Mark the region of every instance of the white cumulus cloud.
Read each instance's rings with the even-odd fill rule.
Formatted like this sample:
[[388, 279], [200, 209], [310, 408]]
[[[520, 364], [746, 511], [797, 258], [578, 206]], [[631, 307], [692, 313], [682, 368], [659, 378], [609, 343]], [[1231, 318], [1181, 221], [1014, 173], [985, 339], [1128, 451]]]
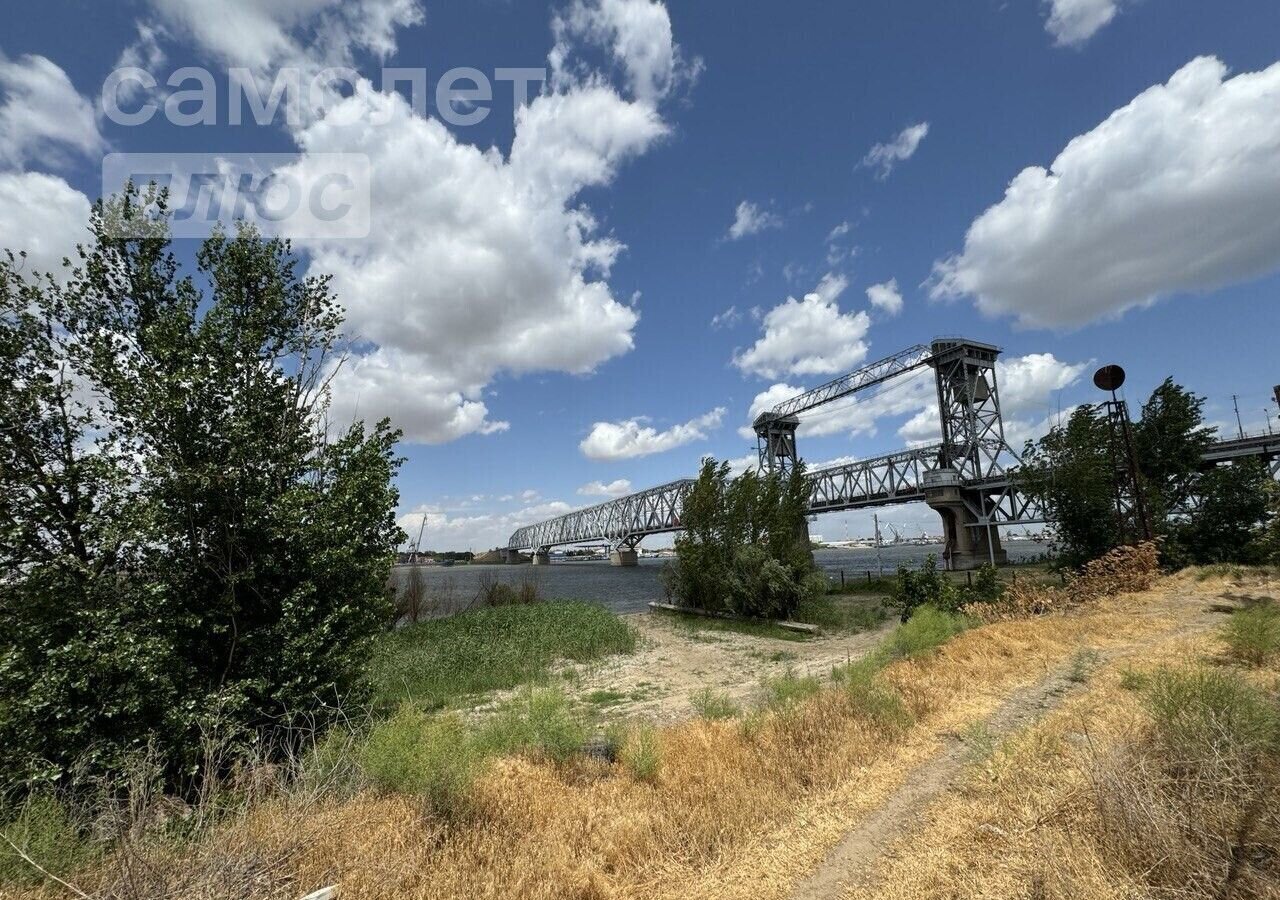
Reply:
[[913, 156], [922, 140], [927, 136], [929, 129], [929, 122], [920, 122], [904, 129], [890, 141], [876, 144], [870, 149], [862, 161], [862, 165], [879, 170], [876, 177], [882, 180], [886, 179], [898, 163], [909, 159]]
[[101, 153], [104, 147], [92, 105], [79, 94], [64, 71], [49, 59], [38, 55], [26, 55], [13, 61], [0, 52], [0, 146], [0, 169], [17, 169], [32, 161], [45, 166], [67, 164], [72, 154], [88, 157]]
[[1211, 56], [1191, 60], [1165, 83], [1149, 88], [1089, 132], [1073, 139], [1047, 169], [1029, 166], [1012, 180], [1003, 199], [980, 215], [969, 227], [962, 252], [936, 263], [930, 293], [936, 298], [971, 296], [988, 315], [1015, 315], [1023, 324], [1042, 327], [1077, 326], [1155, 302], [1160, 296], [1178, 292], [1211, 290], [1280, 269], [1280, 62], [1262, 71], [1228, 77], [1225, 65]]
[[735, 211], [735, 218], [728, 231], [728, 239], [737, 240], [755, 234], [768, 229], [780, 227], [783, 222], [779, 216], [744, 199], [738, 205]]
[[588, 435], [578, 446], [585, 457], [597, 461], [610, 461], [634, 458], [668, 451], [695, 441], [707, 439], [708, 433], [719, 427], [726, 410], [721, 406], [703, 415], [661, 431], [647, 424], [644, 418], [634, 418], [617, 422], [596, 422]]
[[61, 265], [64, 258], [75, 260], [76, 242], [88, 242], [89, 200], [58, 177], [39, 173], [0, 173], [0, 250], [7, 249], [27, 252], [26, 273], [37, 271], [58, 276], [63, 272]]
[[752, 347], [735, 355], [733, 363], [744, 372], [771, 379], [792, 375], [835, 374], [848, 370], [866, 357], [868, 347], [865, 338], [870, 326], [870, 319], [866, 312], [841, 313], [837, 300], [849, 284], [843, 276], [828, 273], [814, 290], [799, 300], [791, 297], [765, 314], [762, 324], [763, 334]]
[[1113, 20], [1119, 9], [1118, 0], [1051, 0], [1049, 15], [1044, 26], [1053, 37], [1058, 46], [1078, 46], [1084, 43], [1102, 28]]
[[190, 38], [208, 53], [229, 64], [260, 70], [304, 63], [317, 63], [321, 66], [349, 63], [353, 49], [362, 48], [385, 58], [396, 48], [395, 29], [423, 21], [423, 9], [418, 0], [222, 0], [214, 14], [205, 0], [149, 0], [154, 11], [176, 34]]
[[632, 492], [632, 485], [628, 479], [617, 479], [607, 484], [599, 480], [592, 481], [579, 487], [576, 492], [579, 496], [613, 498], [623, 496]]
[[[411, 441], [433, 443], [502, 430], [507, 424], [489, 419], [485, 390], [497, 375], [549, 371], [587, 374], [606, 361], [632, 349], [639, 312], [611, 292], [608, 274], [625, 245], [603, 228], [579, 196], [585, 189], [609, 186], [625, 162], [646, 151], [669, 132], [655, 103], [666, 65], [650, 58], [654, 33], [669, 33], [653, 23], [666, 7], [648, 0], [579, 5], [559, 24], [553, 58], [554, 82], [518, 111], [510, 153], [466, 143], [436, 118], [419, 116], [400, 94], [379, 92], [365, 80], [294, 134], [304, 156], [293, 172], [306, 182], [312, 160], [330, 152], [368, 155], [372, 170], [369, 237], [359, 241], [296, 241], [310, 251], [315, 271], [333, 274], [333, 288], [347, 310], [347, 329], [360, 343], [333, 380], [336, 418], [390, 416]], [[575, 41], [602, 40], [624, 70], [625, 84], [615, 88], [604, 75], [570, 63]], [[606, 16], [594, 25], [576, 18]], [[634, 23], [645, 35], [627, 33]]]
[[883, 311], [890, 316], [896, 316], [902, 311], [904, 303], [896, 278], [886, 282], [875, 284], [867, 288], [866, 292], [869, 302], [875, 307]]

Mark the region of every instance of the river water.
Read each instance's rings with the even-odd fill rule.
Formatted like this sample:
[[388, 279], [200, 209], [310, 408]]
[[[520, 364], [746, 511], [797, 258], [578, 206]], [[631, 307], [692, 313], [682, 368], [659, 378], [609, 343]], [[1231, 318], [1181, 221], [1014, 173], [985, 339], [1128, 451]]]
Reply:
[[[598, 602], [619, 613], [642, 612], [650, 601], [663, 599], [664, 594], [660, 579], [661, 568], [670, 560], [659, 558], [641, 558], [637, 567], [613, 567], [605, 560], [569, 561], [557, 559], [547, 566], [464, 565], [419, 567], [423, 581], [434, 608], [443, 613], [464, 609], [471, 604], [484, 581], [494, 579], [514, 584], [530, 578], [537, 582], [541, 596], [551, 599], [578, 599]], [[823, 549], [814, 551], [815, 563], [825, 570], [832, 579], [839, 579], [842, 570], [846, 579], [873, 577], [879, 572], [882, 561], [884, 574], [892, 575], [900, 565], [913, 569], [921, 567], [928, 555], [940, 555], [941, 546], [888, 545], [880, 549], [879, 562], [875, 548]], [[1032, 562], [1047, 554], [1047, 545], [1031, 541], [1015, 541], [1005, 543], [1010, 562]], [[396, 567], [394, 577], [401, 586], [408, 575], [406, 567]]]

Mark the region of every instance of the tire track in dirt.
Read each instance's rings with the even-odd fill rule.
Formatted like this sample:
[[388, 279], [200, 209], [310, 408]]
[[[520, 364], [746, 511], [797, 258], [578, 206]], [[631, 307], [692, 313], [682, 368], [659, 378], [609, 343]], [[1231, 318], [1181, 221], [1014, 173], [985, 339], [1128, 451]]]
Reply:
[[[881, 855], [900, 838], [910, 832], [931, 802], [953, 786], [969, 761], [967, 745], [958, 735], [948, 735], [946, 748], [913, 772], [909, 780], [883, 804], [849, 832], [810, 876], [798, 884], [792, 895], [793, 900], [828, 900], [859, 884], [872, 874]], [[1070, 679], [1071, 666], [1064, 666], [1032, 685], [1014, 692], [984, 723], [992, 737], [998, 737], [1030, 724], [1060, 704], [1072, 690], [1082, 686]]]
[[[792, 900], [830, 900], [844, 895], [850, 888], [865, 886], [874, 879], [880, 859], [896, 843], [913, 831], [932, 802], [956, 786], [969, 760], [965, 741], [958, 735], [949, 734], [945, 748], [913, 772], [906, 783], [848, 833], [811, 874], [797, 884], [791, 895]], [[999, 738], [1030, 725], [1062, 704], [1070, 693], [1086, 688], [1086, 679], [1072, 677], [1075, 661], [1061, 666], [1036, 683], [1013, 692], [983, 724], [992, 738]], [[1171, 596], [1167, 593], [1156, 606], [1181, 618], [1175, 632], [1188, 635], [1208, 632], [1222, 622], [1223, 614], [1243, 605], [1246, 596], [1224, 593], [1215, 596]], [[1147, 642], [1096, 654], [1091, 669], [1141, 651]]]

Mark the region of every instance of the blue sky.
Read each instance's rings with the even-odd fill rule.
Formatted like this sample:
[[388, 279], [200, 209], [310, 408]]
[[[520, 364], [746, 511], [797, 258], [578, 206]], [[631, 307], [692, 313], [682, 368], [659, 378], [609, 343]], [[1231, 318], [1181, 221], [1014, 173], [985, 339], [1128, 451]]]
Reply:
[[[518, 523], [602, 499], [591, 488], [636, 489], [693, 473], [702, 454], [743, 459], [755, 443], [741, 433], [754, 406], [940, 334], [965, 334], [1005, 348], [1002, 388], [1015, 440], [1040, 432], [1055, 413], [1096, 396], [1088, 378], [1097, 363], [1120, 362], [1131, 372], [1127, 395], [1136, 402], [1168, 374], [1207, 397], [1213, 421], [1234, 424], [1231, 395], [1238, 394], [1246, 428], [1265, 428], [1280, 320], [1280, 7], [1274, 3], [1123, 0], [871, 4], [585, 0], [553, 3], [390, 0], [233, 0], [215, 18], [193, 0], [96, 3], [53, 0], [9, 20], [0, 44], [0, 243], [51, 261], [76, 237], [76, 216], [101, 192], [105, 153], [360, 153], [371, 159], [371, 233], [362, 239], [297, 241], [312, 266], [333, 273], [359, 344], [334, 390], [337, 416], [390, 414], [406, 431], [401, 520], [411, 532], [426, 513], [430, 546], [463, 549], [499, 544]], [[223, 94], [232, 66], [268, 85], [283, 70], [349, 65], [371, 81], [366, 92], [336, 91], [301, 121], [232, 126], [221, 104], [213, 124], [182, 128], [160, 114], [143, 126], [120, 126], [101, 110], [103, 80], [123, 63], [141, 66], [161, 83], [128, 105], [164, 100], [164, 81], [182, 65], [207, 68]], [[801, 436], [801, 452], [813, 462], [885, 452], [930, 437], [927, 391], [910, 384], [816, 419]], [[546, 67], [550, 76], [517, 123], [510, 86], [495, 80], [490, 114], [475, 126], [443, 123], [433, 95], [438, 78], [453, 68]], [[418, 114], [407, 98], [379, 95], [383, 66], [425, 68], [432, 98]], [[867, 533], [869, 515], [830, 516], [813, 531]], [[938, 529], [929, 510], [904, 508], [885, 515], [908, 528]]]

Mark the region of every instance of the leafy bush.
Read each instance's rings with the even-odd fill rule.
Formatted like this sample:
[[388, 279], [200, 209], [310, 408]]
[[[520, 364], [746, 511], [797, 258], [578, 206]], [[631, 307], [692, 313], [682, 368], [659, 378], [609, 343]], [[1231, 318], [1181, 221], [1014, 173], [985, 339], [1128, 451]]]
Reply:
[[1263, 603], [1247, 609], [1234, 611], [1224, 629], [1224, 638], [1228, 644], [1231, 655], [1240, 662], [1252, 666], [1260, 666], [1280, 653], [1280, 605], [1272, 603]]
[[966, 617], [955, 613], [942, 611], [931, 606], [921, 606], [915, 610], [911, 617], [887, 637], [884, 646], [884, 651], [894, 658], [911, 658], [932, 651], [969, 627], [970, 622]]
[[375, 788], [383, 791], [422, 795], [437, 812], [447, 816], [465, 808], [467, 796], [483, 762], [483, 754], [467, 724], [458, 715], [430, 716], [406, 703], [391, 717], [377, 724], [371, 731], [360, 753], [360, 764], [366, 776]]
[[955, 584], [942, 572], [938, 570], [936, 557], [930, 554], [919, 571], [912, 571], [903, 566], [899, 568], [894, 595], [894, 599], [902, 608], [901, 618], [903, 622], [908, 621], [917, 609], [926, 605], [938, 610], [953, 612], [958, 609], [962, 601], [961, 595]]
[[19, 850], [42, 868], [56, 876], [64, 878], [92, 857], [93, 850], [62, 803], [47, 795], [33, 795], [26, 800], [12, 820], [0, 827], [0, 885], [36, 885], [47, 878], [19, 854]]
[[481, 729], [477, 737], [479, 745], [485, 752], [496, 755], [524, 753], [563, 763], [582, 749], [587, 739], [587, 728], [582, 719], [576, 714], [564, 693], [554, 689], [535, 687], [526, 690], [503, 706]]
[[778, 474], [760, 475], [751, 470], [730, 481], [728, 464], [708, 459], [683, 504], [682, 517], [683, 533], [676, 540], [677, 558], [663, 570], [663, 583], [668, 595], [684, 606], [761, 618], [789, 618], [804, 598], [827, 591], [825, 582], [812, 578], [813, 565], [805, 527], [807, 492], [803, 466], [797, 466], [784, 477]]
[[[131, 755], [151, 747], [165, 760], [171, 788], [181, 789], [201, 760], [201, 733], [212, 716], [231, 721], [243, 735], [329, 714], [336, 699], [359, 703], [369, 643], [393, 614], [384, 587], [396, 544], [404, 537], [395, 522], [396, 433], [386, 424], [327, 429], [327, 368], [340, 340], [341, 307], [324, 277], [301, 277], [289, 244], [247, 230], [210, 237], [196, 253], [195, 279], [182, 277], [165, 232], [165, 201], [128, 190], [123, 197], [96, 206], [78, 267], [48, 279], [24, 275], [11, 259], [0, 264], [0, 515], [0, 783], [67, 783], [73, 770], [91, 777], [117, 775]], [[160, 218], [142, 221], [139, 211], [155, 199]]]
[[989, 563], [984, 563], [979, 568], [972, 587], [964, 598], [964, 602], [994, 602], [998, 600], [1002, 592], [1002, 586], [999, 581], [997, 568]]
[[727, 693], [714, 691], [709, 688], [704, 688], [690, 697], [690, 702], [695, 711], [700, 717], [710, 720], [721, 720], [734, 718], [741, 712], [738, 706]]

